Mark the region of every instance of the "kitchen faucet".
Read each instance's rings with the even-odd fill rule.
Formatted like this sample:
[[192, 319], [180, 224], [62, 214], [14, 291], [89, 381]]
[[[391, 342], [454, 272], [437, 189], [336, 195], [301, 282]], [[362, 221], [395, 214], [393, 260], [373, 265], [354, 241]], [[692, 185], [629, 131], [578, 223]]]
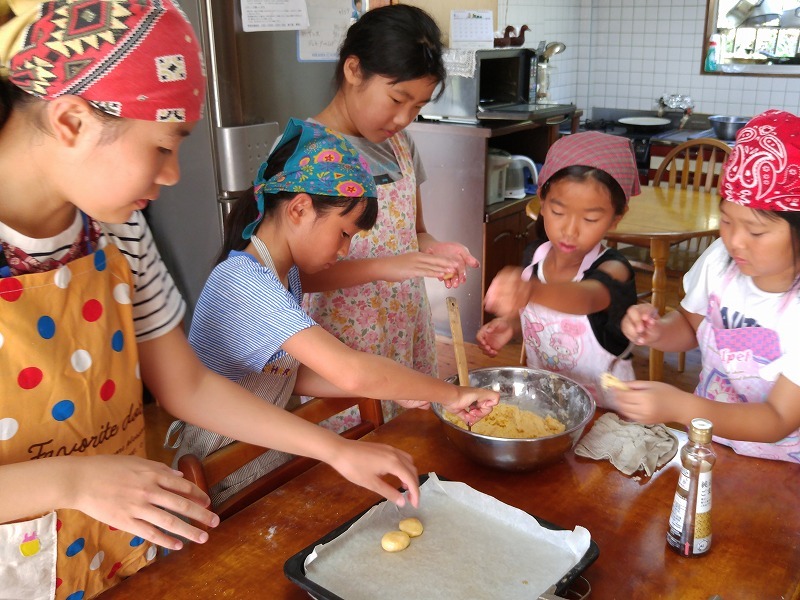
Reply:
[[694, 103], [691, 97], [677, 94], [672, 94], [662, 96], [656, 100], [658, 108], [657, 113], [659, 117], [662, 117], [667, 109], [683, 111], [683, 115], [677, 128], [682, 129], [691, 116], [694, 107]]

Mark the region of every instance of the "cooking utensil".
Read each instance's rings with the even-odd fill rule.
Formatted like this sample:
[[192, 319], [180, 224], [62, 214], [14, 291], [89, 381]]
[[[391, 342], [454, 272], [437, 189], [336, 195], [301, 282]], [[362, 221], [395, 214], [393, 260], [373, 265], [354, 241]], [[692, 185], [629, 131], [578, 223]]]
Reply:
[[[464, 345], [459, 306], [456, 297], [447, 297], [446, 300], [456, 363], [458, 376], [459, 385], [466, 386], [470, 385], [469, 375]], [[471, 431], [471, 424], [467, 422], [468, 431]]]
[[629, 355], [634, 349], [636, 344], [631, 341], [625, 349], [619, 354], [614, 357], [608, 367], [608, 372], [613, 374], [613, 369], [618, 361]]
[[541, 55], [541, 60], [547, 61], [553, 56], [562, 52], [566, 49], [565, 44], [561, 42], [552, 42], [547, 44], [544, 51]]
[[660, 131], [667, 127], [671, 123], [670, 119], [659, 117], [650, 117], [644, 116], [642, 117], [627, 117], [619, 119], [618, 122], [622, 125], [627, 127], [635, 131]]
[[[478, 434], [461, 428], [444, 418], [444, 408], [435, 402], [432, 407], [434, 412], [442, 422], [446, 437], [465, 455], [476, 462], [487, 466], [509, 471], [522, 471], [538, 468], [559, 460], [574, 447], [595, 412], [595, 401], [584, 387], [570, 378], [549, 371], [524, 367], [495, 367], [472, 370], [469, 374], [471, 386], [495, 390], [500, 393], [500, 401], [535, 413], [543, 417], [551, 415], [565, 424], [565, 432], [541, 438], [525, 439], [502, 438]], [[446, 380], [454, 383], [455, 376]]]
[[715, 115], [708, 118], [716, 136], [722, 140], [735, 140], [736, 135], [741, 128], [743, 128], [750, 119], [746, 117], [738, 116], [733, 116]]
[[[605, 407], [614, 407], [615, 405], [613, 399], [613, 390], [609, 390], [604, 383], [602, 375], [601, 373], [597, 378], [596, 383], [596, 388], [597, 394], [601, 395], [603, 399]], [[630, 354], [634, 349], [636, 344], [633, 342], [629, 342], [628, 346], [620, 353], [613, 358], [606, 371], [606, 373], [613, 375], [613, 370], [617, 362]]]

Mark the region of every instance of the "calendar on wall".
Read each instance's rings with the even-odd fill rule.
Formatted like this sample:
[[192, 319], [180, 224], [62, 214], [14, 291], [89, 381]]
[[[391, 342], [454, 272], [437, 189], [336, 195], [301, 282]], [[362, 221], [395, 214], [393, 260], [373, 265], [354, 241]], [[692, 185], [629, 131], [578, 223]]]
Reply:
[[450, 21], [450, 48], [492, 48], [494, 41], [493, 12], [489, 10], [452, 10]]

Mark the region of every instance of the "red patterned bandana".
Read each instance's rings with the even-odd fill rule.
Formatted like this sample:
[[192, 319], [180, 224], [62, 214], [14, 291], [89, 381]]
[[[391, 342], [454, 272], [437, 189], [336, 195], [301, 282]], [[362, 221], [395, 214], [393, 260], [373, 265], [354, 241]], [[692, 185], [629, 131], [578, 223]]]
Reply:
[[631, 141], [623, 137], [592, 131], [564, 136], [553, 144], [547, 154], [544, 165], [538, 178], [540, 189], [552, 175], [564, 168], [572, 166], [586, 166], [604, 171], [619, 183], [627, 199], [640, 193], [640, 187], [635, 157], [631, 145]]
[[19, 276], [24, 274], [45, 272], [56, 269], [72, 261], [87, 255], [98, 246], [98, 241], [102, 232], [98, 223], [93, 219], [89, 218], [89, 226], [81, 228], [80, 232], [69, 248], [58, 258], [48, 258], [41, 261], [17, 247], [0, 240], [0, 251], [4, 254], [12, 276]]
[[719, 186], [721, 195], [729, 201], [754, 209], [774, 211], [800, 211], [800, 118], [788, 112], [777, 110], [769, 110], [753, 118], [737, 133], [735, 146], [725, 164]]
[[201, 119], [205, 92], [205, 78], [202, 54], [191, 26], [180, 8], [171, 0], [52, 0], [41, 4], [37, 20], [27, 29], [22, 49], [11, 58], [9, 80], [28, 93], [47, 100], [68, 94], [79, 96], [111, 115], [148, 121], [191, 122]]

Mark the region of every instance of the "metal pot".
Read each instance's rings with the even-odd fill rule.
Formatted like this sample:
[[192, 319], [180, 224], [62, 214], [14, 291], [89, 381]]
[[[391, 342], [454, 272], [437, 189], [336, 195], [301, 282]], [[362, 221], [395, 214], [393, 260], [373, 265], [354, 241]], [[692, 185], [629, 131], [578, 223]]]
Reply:
[[670, 119], [659, 117], [649, 117], [645, 116], [641, 117], [627, 117], [619, 119], [618, 123], [624, 126], [630, 133], [656, 133], [665, 130], [672, 123]]
[[746, 117], [736, 116], [731, 116], [715, 115], [708, 118], [716, 136], [720, 139], [726, 141], [735, 140], [737, 132], [745, 126], [750, 119]]
[[[566, 425], [565, 431], [559, 434], [533, 439], [502, 438], [478, 434], [458, 427], [443, 417], [443, 407], [439, 404], [432, 404], [433, 411], [441, 421], [446, 436], [463, 454], [476, 462], [487, 466], [509, 471], [522, 471], [542, 467], [562, 459], [575, 445], [595, 413], [595, 401], [584, 387], [568, 377], [549, 371], [523, 367], [478, 368], [469, 372], [469, 386], [492, 389], [499, 392], [501, 402], [518, 406], [522, 409], [529, 410], [544, 417], [550, 414]], [[457, 375], [445, 380], [451, 383], [457, 383]]]

